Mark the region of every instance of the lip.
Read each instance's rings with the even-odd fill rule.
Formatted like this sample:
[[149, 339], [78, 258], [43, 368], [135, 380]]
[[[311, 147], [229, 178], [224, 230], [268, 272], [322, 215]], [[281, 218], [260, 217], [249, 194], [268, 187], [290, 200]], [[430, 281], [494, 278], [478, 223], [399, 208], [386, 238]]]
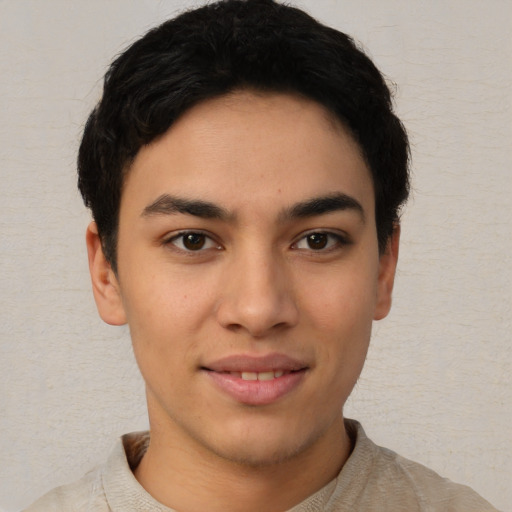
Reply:
[[232, 355], [204, 364], [203, 368], [216, 372], [256, 372], [275, 371], [282, 370], [288, 372], [301, 370], [308, 366], [305, 362], [281, 353], [273, 353], [262, 356], [238, 354]]
[[[276, 402], [295, 390], [302, 383], [309, 366], [302, 361], [280, 353], [274, 353], [262, 356], [242, 355], [233, 355], [213, 361], [202, 366], [201, 369], [214, 385], [218, 389], [224, 394], [239, 403], [256, 406], [268, 405]], [[243, 380], [240, 374], [244, 372], [256, 373], [284, 371], [284, 374], [271, 380]]]

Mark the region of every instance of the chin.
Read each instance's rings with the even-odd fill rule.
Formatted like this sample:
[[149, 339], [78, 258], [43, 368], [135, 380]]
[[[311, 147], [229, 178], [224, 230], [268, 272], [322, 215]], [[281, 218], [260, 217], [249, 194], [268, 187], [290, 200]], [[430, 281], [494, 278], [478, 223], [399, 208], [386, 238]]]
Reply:
[[239, 447], [235, 447], [231, 446], [223, 450], [219, 449], [217, 455], [232, 463], [248, 468], [253, 469], [263, 468], [282, 464], [293, 459], [298, 455], [304, 451], [303, 446], [274, 446], [260, 442], [257, 442], [250, 446], [245, 443]]
[[227, 429], [226, 432], [232, 432], [225, 443], [226, 437], [218, 442], [212, 439], [208, 448], [223, 459], [247, 468], [261, 468], [278, 465], [305, 455], [317, 442], [322, 437], [323, 431], [294, 431], [302, 429], [284, 428], [266, 428], [261, 425], [251, 425], [255, 428], [244, 429], [241, 425], [236, 429]]

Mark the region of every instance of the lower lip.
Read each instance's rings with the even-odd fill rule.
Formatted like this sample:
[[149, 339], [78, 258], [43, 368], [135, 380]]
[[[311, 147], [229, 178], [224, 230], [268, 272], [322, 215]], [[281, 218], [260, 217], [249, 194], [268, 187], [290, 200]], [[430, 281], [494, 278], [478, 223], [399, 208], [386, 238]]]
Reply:
[[223, 373], [205, 370], [205, 372], [213, 381], [218, 388], [237, 402], [249, 405], [265, 405], [272, 404], [290, 393], [298, 387], [305, 376], [306, 370], [302, 370], [285, 374], [280, 377], [265, 381], [253, 380], [244, 380], [240, 377], [227, 373]]

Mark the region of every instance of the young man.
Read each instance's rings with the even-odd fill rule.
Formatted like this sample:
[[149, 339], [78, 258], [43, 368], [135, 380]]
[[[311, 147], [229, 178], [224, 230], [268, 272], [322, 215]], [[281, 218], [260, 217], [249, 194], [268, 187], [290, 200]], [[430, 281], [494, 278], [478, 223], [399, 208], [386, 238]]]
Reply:
[[129, 324], [136, 358], [146, 384], [150, 432], [125, 435], [106, 463], [75, 483], [51, 492], [27, 510], [70, 511], [344, 511], [489, 511], [494, 509], [470, 489], [445, 480], [431, 471], [372, 443], [357, 422], [343, 418], [343, 406], [362, 370], [373, 322], [388, 315], [400, 240], [399, 211], [408, 194], [408, 146], [405, 132], [392, 111], [390, 94], [379, 71], [346, 35], [321, 25], [301, 11], [269, 0], [227, 0], [185, 13], [148, 33], [119, 57], [106, 75], [103, 98], [88, 120], [79, 154], [79, 188], [95, 219], [86, 232], [94, 296], [102, 319], [111, 325]]

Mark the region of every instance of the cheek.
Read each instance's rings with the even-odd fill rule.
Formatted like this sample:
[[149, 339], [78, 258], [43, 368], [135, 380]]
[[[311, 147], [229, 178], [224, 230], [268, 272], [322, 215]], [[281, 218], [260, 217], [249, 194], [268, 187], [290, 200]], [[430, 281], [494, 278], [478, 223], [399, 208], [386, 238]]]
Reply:
[[176, 361], [180, 361], [186, 366], [187, 354], [194, 351], [194, 333], [202, 323], [204, 316], [206, 296], [200, 293], [200, 287], [185, 283], [183, 279], [172, 279], [164, 273], [157, 276], [137, 274], [137, 280], [127, 281], [123, 293], [125, 309], [130, 330], [135, 356], [143, 373], [157, 367], [162, 366], [170, 367]]
[[371, 326], [377, 297], [377, 274], [370, 267], [367, 272], [362, 271], [361, 266], [353, 265], [330, 273], [322, 279], [315, 278], [300, 287], [304, 290], [315, 290], [311, 293], [303, 293], [301, 301], [320, 330], [342, 331], [351, 332], [357, 334], [361, 329], [366, 331], [365, 326]]
[[122, 294], [129, 324], [135, 329], [143, 331], [139, 334], [153, 330], [160, 331], [173, 330], [180, 329], [193, 328], [199, 317], [203, 314], [209, 300], [208, 285], [203, 279], [187, 270], [179, 272], [171, 268], [163, 268], [159, 270], [156, 268], [150, 273], [135, 270], [132, 274], [134, 278], [123, 281]]
[[186, 378], [190, 370], [194, 365], [194, 337], [190, 335], [191, 331], [190, 326], [193, 322], [191, 318], [190, 305], [193, 301], [190, 295], [166, 286], [157, 289], [147, 280], [145, 285], [138, 288], [139, 294], [132, 294], [126, 308], [134, 355], [149, 392], [153, 397], [159, 397], [163, 399], [162, 405], [172, 396], [187, 396], [188, 392], [185, 386]]
[[368, 267], [368, 272], [361, 272], [361, 266], [355, 266], [332, 274], [324, 282], [324, 286], [315, 288], [317, 293], [308, 295], [304, 308], [303, 320], [308, 319], [311, 335], [314, 337], [320, 364], [331, 370], [325, 372], [325, 377], [337, 391], [332, 395], [347, 398], [362, 369], [370, 340], [376, 296], [376, 279], [372, 267]]
[[148, 385], [156, 391], [162, 385], [166, 390], [172, 381], [173, 390], [180, 386], [180, 382], [186, 381], [185, 376], [196, 368], [198, 357], [213, 342], [213, 337], [208, 335], [213, 329], [212, 323], [217, 279], [213, 271], [195, 266], [184, 266], [177, 269], [167, 264], [153, 264], [151, 272], [143, 272], [133, 271], [124, 283], [123, 295], [125, 299], [125, 309], [130, 329], [134, 353], [141, 372]]

